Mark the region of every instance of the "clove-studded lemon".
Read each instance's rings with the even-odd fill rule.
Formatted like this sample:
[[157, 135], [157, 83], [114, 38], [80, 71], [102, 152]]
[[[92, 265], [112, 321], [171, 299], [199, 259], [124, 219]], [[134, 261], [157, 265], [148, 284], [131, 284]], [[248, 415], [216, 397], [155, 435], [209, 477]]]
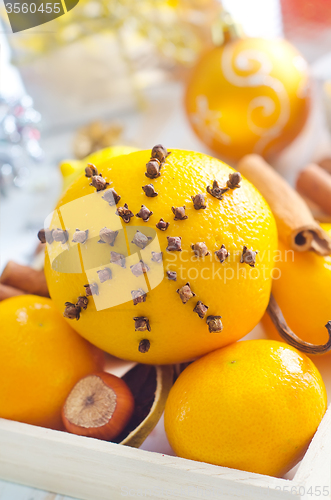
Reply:
[[60, 200], [56, 209], [46, 221], [42, 236], [47, 245], [45, 271], [51, 298], [76, 331], [95, 345], [118, 357], [143, 363], [165, 364], [185, 361], [197, 357], [242, 338], [259, 322], [268, 304], [273, 267], [273, 254], [277, 247], [277, 234], [274, 218], [266, 202], [255, 188], [227, 165], [207, 155], [181, 150], [168, 150], [159, 144], [150, 151], [142, 151], [111, 159], [96, 165], [88, 165], [85, 174], [75, 180]]

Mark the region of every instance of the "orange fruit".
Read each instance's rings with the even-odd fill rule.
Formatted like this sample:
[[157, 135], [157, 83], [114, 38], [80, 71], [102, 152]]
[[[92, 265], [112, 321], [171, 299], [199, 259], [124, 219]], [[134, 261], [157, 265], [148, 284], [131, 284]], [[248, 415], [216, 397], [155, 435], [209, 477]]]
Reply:
[[[273, 266], [272, 256], [277, 247], [277, 236], [274, 218], [266, 202], [252, 184], [243, 178], [240, 188], [228, 190], [221, 201], [207, 193], [206, 189], [216, 178], [221, 186], [225, 186], [233, 170], [225, 164], [207, 155], [187, 151], [173, 150], [162, 167], [160, 177], [151, 180], [145, 176], [146, 164], [150, 160], [151, 151], [137, 152], [108, 160], [96, 167], [111, 184], [106, 190], [98, 192], [90, 184], [90, 180], [83, 175], [72, 184], [60, 200], [56, 210], [47, 223], [51, 229], [60, 228], [68, 230], [68, 241], [64, 244], [56, 241], [47, 245], [45, 271], [51, 297], [59, 310], [63, 313], [65, 301], [76, 303], [77, 297], [85, 293], [84, 285], [95, 282], [98, 286], [99, 294], [89, 298], [87, 309], [81, 312], [79, 321], [68, 319], [73, 328], [92, 343], [117, 357], [144, 363], [163, 364], [179, 362], [197, 357], [242, 338], [259, 322], [268, 304]], [[116, 209], [125, 203], [135, 215], [144, 204], [153, 213], [147, 222], [135, 216], [126, 224], [116, 213]], [[113, 246], [98, 243], [100, 230], [105, 227], [118, 232]], [[240, 262], [244, 245], [258, 253], [255, 268]], [[206, 320], [208, 316], [222, 316], [223, 331], [211, 333]], [[180, 289], [188, 282], [194, 295], [185, 305], [176, 290]], [[197, 258], [191, 246], [198, 242], [204, 242], [210, 252], [207, 256]], [[117, 206], [110, 206], [104, 199], [111, 187], [122, 197]], [[168, 237], [181, 237], [181, 251], [167, 251]], [[150, 239], [146, 248], [140, 249], [133, 241], [138, 230]], [[133, 274], [131, 266], [136, 265], [141, 258], [150, 270], [138, 277]], [[195, 210], [191, 197], [203, 193], [207, 205], [205, 209]], [[86, 242], [78, 244], [72, 241], [76, 228], [89, 232]], [[185, 206], [188, 220], [176, 220], [171, 208]], [[149, 319], [150, 331], [136, 329], [135, 317]], [[209, 307], [207, 314], [202, 319], [193, 311], [198, 301]], [[230, 255], [224, 263], [220, 262], [215, 253], [224, 244]], [[145, 300], [134, 305], [131, 292], [138, 289], [146, 293]], [[141, 187], [151, 182], [159, 195], [148, 198]], [[111, 251], [123, 254], [125, 268], [111, 261]], [[110, 270], [113, 278], [101, 283], [98, 272], [106, 267]], [[155, 226], [161, 218], [170, 224], [165, 232]], [[167, 278], [166, 270], [177, 271], [177, 282]], [[162, 261], [158, 262], [153, 259], [153, 252], [162, 252]]]
[[238, 162], [245, 154], [256, 153], [266, 157], [274, 156], [280, 152], [300, 133], [307, 119], [310, 107], [310, 87], [308, 65], [296, 49], [286, 40], [270, 40], [255, 38], [237, 38], [205, 52], [194, 68], [186, 90], [185, 105], [190, 123], [197, 136], [210, 148], [229, 162]]
[[236, 343], [209, 354], [189, 365], [179, 377], [171, 390], [165, 409], [165, 428], [170, 443], [176, 454], [182, 457], [246, 471], [275, 476], [282, 476], [299, 461], [317, 429], [327, 407], [327, 397], [324, 384], [317, 369], [309, 358], [286, 344], [269, 340], [250, 340]]
[[57, 429], [63, 428], [61, 417], [61, 409], [68, 395], [75, 384], [83, 377], [101, 368], [95, 353], [96, 349], [77, 334], [64, 320], [58, 312], [50, 299], [31, 295], [23, 295], [8, 299], [0, 303], [0, 363], [1, 367], [0, 384], [0, 417], [46, 427]]
[[[303, 340], [315, 344], [325, 344], [328, 339], [328, 333], [325, 327], [326, 323], [331, 320], [331, 303], [330, 299], [331, 277], [331, 256], [320, 256], [313, 252], [294, 252], [280, 240], [278, 261], [274, 265], [280, 270], [275, 272], [272, 289], [274, 295], [290, 328]], [[263, 317], [263, 326], [269, 337], [280, 340], [280, 336], [267, 314]], [[331, 224], [321, 224], [322, 228], [331, 236]]]

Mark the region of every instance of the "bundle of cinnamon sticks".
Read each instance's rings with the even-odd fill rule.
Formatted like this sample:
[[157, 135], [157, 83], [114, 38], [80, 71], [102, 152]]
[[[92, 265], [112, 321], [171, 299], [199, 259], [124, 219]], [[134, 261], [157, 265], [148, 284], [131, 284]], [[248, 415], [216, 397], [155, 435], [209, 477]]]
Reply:
[[4, 300], [11, 297], [24, 294], [31, 294], [49, 297], [48, 288], [43, 270], [36, 270], [30, 267], [21, 265], [13, 261], [9, 261], [0, 277], [0, 301]]

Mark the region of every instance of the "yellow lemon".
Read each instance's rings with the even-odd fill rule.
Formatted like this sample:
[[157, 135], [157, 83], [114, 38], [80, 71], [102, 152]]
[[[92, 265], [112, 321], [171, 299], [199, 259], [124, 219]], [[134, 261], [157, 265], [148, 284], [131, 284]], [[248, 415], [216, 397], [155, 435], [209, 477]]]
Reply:
[[[277, 271], [275, 270], [272, 291], [290, 328], [303, 340], [315, 344], [325, 344], [329, 338], [325, 324], [331, 320], [331, 304], [329, 295], [331, 284], [331, 256], [322, 257], [312, 252], [294, 252], [280, 240], [279, 245], [279, 255], [275, 264]], [[280, 338], [267, 313], [263, 319], [263, 324], [268, 335], [275, 339], [279, 340]], [[322, 228], [331, 236], [331, 224], [321, 224]]]

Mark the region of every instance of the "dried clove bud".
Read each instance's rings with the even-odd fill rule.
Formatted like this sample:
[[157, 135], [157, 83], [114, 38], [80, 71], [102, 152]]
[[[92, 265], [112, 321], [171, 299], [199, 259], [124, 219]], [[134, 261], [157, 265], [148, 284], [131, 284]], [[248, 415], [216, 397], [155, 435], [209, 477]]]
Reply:
[[99, 289], [98, 284], [94, 282], [95, 283], [92, 283], [84, 285], [86, 293], [87, 298], [88, 296], [99, 295]]
[[78, 229], [77, 228], [73, 236], [72, 242], [77, 243], [81, 243], [81, 244], [85, 243], [88, 237], [89, 230], [82, 231]]
[[142, 339], [139, 344], [138, 348], [139, 352], [143, 353], [147, 353], [149, 351], [150, 347], [150, 341], [147, 339]]
[[98, 276], [101, 283], [103, 283], [107, 281], [112, 279], [112, 272], [110, 268], [106, 267], [104, 269], [100, 270], [97, 271]]
[[193, 202], [194, 208], [197, 210], [201, 209], [205, 209], [206, 207], [205, 195], [203, 194], [198, 194], [194, 196], [191, 196], [191, 198]]
[[89, 178], [93, 177], [98, 175], [98, 171], [95, 165], [91, 163], [88, 163], [86, 168], [85, 169], [85, 176]]
[[64, 230], [57, 228], [59, 229], [54, 229], [52, 232], [52, 236], [54, 240], [55, 241], [60, 242], [63, 244], [67, 242], [69, 237], [69, 235], [68, 231]]
[[156, 225], [156, 227], [162, 231], [168, 230], [167, 229], [169, 226], [169, 222], [165, 222], [163, 218], [161, 218], [159, 222]]
[[247, 246], [244, 246], [240, 262], [243, 263], [245, 263], [252, 267], [255, 267], [256, 261], [256, 256], [258, 252], [248, 249]]
[[192, 245], [191, 246], [192, 249], [196, 257], [203, 257], [209, 255], [210, 253], [205, 243], [203, 242], [199, 242]]
[[135, 331], [151, 331], [151, 329], [148, 318], [143, 316], [139, 317], [134, 317], [133, 319], [135, 322]]
[[118, 265], [123, 268], [126, 268], [125, 257], [124, 255], [113, 251], [111, 251], [111, 258], [110, 262]]
[[119, 215], [125, 223], [129, 223], [131, 218], [135, 216], [134, 215], [133, 212], [129, 209], [127, 204], [125, 203], [123, 207], [118, 207], [117, 212], [116, 210], [116, 215]]
[[117, 205], [121, 198], [121, 197], [113, 188], [109, 188], [111, 189], [106, 190], [102, 198], [111, 206]]
[[209, 307], [205, 305], [201, 302], [203, 301], [198, 301], [196, 305], [193, 310], [194, 313], [195, 311], [202, 320], [205, 316], [207, 312], [208, 308]]
[[152, 237], [148, 237], [142, 233], [138, 230], [137, 230], [131, 243], [135, 244], [137, 246], [142, 249], [144, 249], [147, 245], [150, 240], [152, 240]]
[[230, 174], [229, 175], [229, 179], [227, 182], [227, 187], [231, 189], [239, 188], [240, 186], [241, 178], [241, 174], [238, 172], [234, 172]]
[[92, 186], [96, 188], [97, 192], [102, 191], [100, 190], [105, 190], [109, 184], [102, 176], [101, 172], [99, 175], [94, 175], [92, 176], [90, 186]]
[[224, 262], [229, 255], [229, 253], [226, 249], [224, 244], [222, 244], [222, 245], [219, 250], [218, 250], [214, 252], [216, 256], [222, 264]]
[[69, 319], [74, 319], [79, 320], [80, 316], [81, 308], [79, 305], [74, 304], [70, 302], [65, 302], [65, 309], [63, 315], [65, 317]]
[[136, 305], [138, 304], [146, 301], [147, 294], [145, 293], [143, 289], [140, 288], [136, 290], [132, 290], [131, 293], [133, 301], [133, 304]]
[[141, 209], [140, 210], [136, 215], [136, 217], [141, 218], [142, 218], [143, 221], [147, 222], [152, 214], [154, 213], [148, 209], [145, 205], [141, 205]]
[[162, 252], [156, 252], [152, 251], [151, 254], [152, 252], [152, 257], [151, 259], [152, 261], [157, 263], [161, 263], [163, 259], [163, 255]]
[[53, 233], [53, 230], [47, 229], [41, 229], [38, 233], [38, 239], [39, 239], [41, 243], [45, 244], [46, 242], [49, 244], [50, 244], [54, 241], [52, 233]]
[[221, 188], [218, 183], [217, 180], [214, 180], [213, 183], [212, 188], [209, 186], [207, 186], [207, 192], [217, 199], [222, 200], [223, 196], [223, 194], [229, 190], [229, 188]]
[[187, 282], [184, 286], [179, 289], [176, 290], [176, 291], [179, 295], [181, 299], [183, 304], [186, 304], [191, 298], [195, 296], [195, 293], [191, 290], [189, 282], [188, 284]]
[[181, 244], [181, 237], [167, 237], [168, 243], [168, 245], [166, 249], [168, 251], [182, 251]]
[[189, 218], [187, 217], [189, 216], [185, 215], [185, 206], [181, 207], [173, 207], [171, 208], [174, 215], [175, 215], [174, 220], [184, 220]]
[[160, 175], [160, 161], [157, 159], [151, 159], [146, 165], [146, 171], [145, 173], [146, 177], [153, 179], [159, 177]]
[[221, 316], [208, 316], [206, 320], [206, 322], [209, 328], [209, 332], [213, 333], [214, 332], [220, 332], [223, 330], [223, 326], [221, 320]]
[[142, 188], [147, 197], [155, 197], [159, 194], [155, 191], [154, 185], [152, 184], [148, 184], [143, 186], [142, 187]]
[[166, 271], [167, 278], [170, 280], [177, 281], [177, 273], [174, 271]]
[[82, 309], [86, 310], [88, 305], [88, 302], [89, 300], [87, 296], [79, 296], [76, 303], [76, 306], [80, 307]]
[[130, 267], [132, 273], [137, 277], [141, 276], [144, 273], [146, 273], [151, 270], [150, 269], [148, 265], [146, 264], [141, 260], [139, 262], [131, 266]]
[[154, 159], [158, 159], [161, 164], [164, 163], [168, 155], [170, 155], [171, 152], [167, 152], [167, 149], [163, 146], [161, 144], [157, 144], [159, 145], [154, 146], [151, 153], [151, 157]]
[[114, 246], [116, 238], [119, 232], [120, 231], [113, 231], [110, 229], [106, 227], [105, 227], [101, 229], [99, 233], [100, 241], [99, 239], [98, 243], [105, 243], [111, 245], [109, 246]]

